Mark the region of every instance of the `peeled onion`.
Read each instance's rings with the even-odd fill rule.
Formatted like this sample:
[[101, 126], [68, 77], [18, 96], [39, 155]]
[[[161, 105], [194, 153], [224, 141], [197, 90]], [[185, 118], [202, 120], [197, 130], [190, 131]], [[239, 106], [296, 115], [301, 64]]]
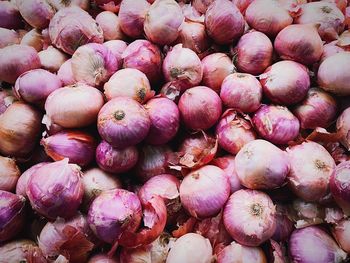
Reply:
[[233, 242], [218, 253], [217, 257], [217, 262], [220, 263], [239, 263], [237, 262], [246, 263], [266, 263], [267, 261], [266, 257], [263, 250], [261, 248], [257, 247], [250, 247], [242, 245], [239, 244], [233, 241]]
[[98, 23], [101, 28], [103, 32], [104, 40], [106, 41], [111, 40], [122, 39], [126, 38], [120, 27], [119, 17], [117, 15], [110, 11], [103, 11], [96, 16], [96, 22]]
[[346, 215], [350, 215], [350, 207], [349, 203], [350, 197], [350, 185], [349, 181], [350, 171], [350, 164], [349, 160], [344, 162], [340, 163], [335, 169], [330, 177], [330, 189], [333, 197], [338, 205], [343, 211]]
[[9, 158], [1, 156], [0, 157], [0, 190], [12, 192], [16, 187], [17, 182], [21, 174], [21, 173], [14, 159]]
[[341, 137], [340, 141], [344, 147], [348, 150], [350, 149], [350, 116], [350, 106], [349, 108], [345, 109], [338, 118], [336, 124], [337, 129], [337, 133], [341, 135]]

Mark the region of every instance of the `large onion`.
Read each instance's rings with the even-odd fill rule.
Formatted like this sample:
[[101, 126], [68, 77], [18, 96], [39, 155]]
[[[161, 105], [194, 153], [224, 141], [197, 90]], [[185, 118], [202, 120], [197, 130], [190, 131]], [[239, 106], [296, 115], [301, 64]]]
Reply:
[[11, 191], [15, 190], [17, 182], [21, 174], [21, 173], [14, 159], [9, 158], [1, 156], [0, 157], [0, 190], [7, 191]]

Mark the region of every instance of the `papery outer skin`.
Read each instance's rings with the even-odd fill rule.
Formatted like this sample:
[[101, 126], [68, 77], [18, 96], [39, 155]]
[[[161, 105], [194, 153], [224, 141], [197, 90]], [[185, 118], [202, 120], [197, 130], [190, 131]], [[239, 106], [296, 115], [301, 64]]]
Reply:
[[65, 86], [72, 85], [76, 83], [76, 81], [73, 75], [72, 68], [72, 62], [70, 58], [63, 63], [57, 73], [58, 78], [61, 80], [63, 86]]
[[15, 160], [7, 157], [0, 156], [0, 190], [5, 191], [13, 192], [15, 190], [18, 179], [20, 178], [21, 172], [17, 165]]
[[350, 107], [346, 109], [345, 109], [338, 118], [336, 123], [337, 131], [337, 132], [342, 134], [341, 142], [344, 147], [348, 150], [350, 150], [350, 122], [349, 118], [350, 114]]
[[22, 25], [22, 18], [19, 12], [17, 7], [13, 2], [5, 1], [1, 1], [0, 4], [0, 27], [10, 29], [17, 29], [21, 27]]
[[[126, 147], [135, 145], [142, 141], [147, 135], [151, 125], [148, 113], [141, 104], [130, 98], [124, 97], [117, 97], [106, 103], [101, 109], [98, 115], [97, 126], [100, 136], [114, 147], [121, 149]], [[115, 114], [121, 113], [120, 117], [124, 114], [123, 118], [119, 120], [115, 118]], [[128, 125], [132, 122], [132, 126]]]
[[33, 209], [42, 215], [49, 219], [56, 219], [57, 217], [68, 218], [72, 217], [76, 212], [82, 201], [84, 189], [81, 180], [82, 173], [81, 175], [80, 167], [74, 164], [68, 164], [68, 159], [63, 159], [63, 160], [47, 164], [41, 167], [34, 172], [29, 179], [26, 193]]
[[96, 161], [99, 167], [103, 170], [107, 172], [114, 173], [120, 173], [125, 172], [129, 170], [135, 166], [138, 160], [138, 149], [134, 146], [130, 146], [123, 149], [119, 149], [113, 148], [110, 144], [103, 140], [98, 146], [96, 150]]
[[332, 157], [324, 147], [317, 143], [309, 141], [286, 149], [290, 160], [291, 168], [290, 172], [288, 175], [289, 185], [295, 194], [306, 201], [317, 201], [326, 195], [329, 188], [329, 179], [335, 167], [335, 163]]
[[254, 115], [252, 119], [254, 125], [259, 135], [265, 139], [275, 144], [286, 144], [290, 141], [294, 140], [298, 136], [299, 132], [300, 126], [299, 120], [285, 107], [281, 106], [277, 106], [271, 105], [272, 106], [262, 105], [259, 109]]
[[[273, 235], [276, 228], [275, 207], [269, 196], [261, 191], [245, 189], [241, 189], [232, 194], [225, 206], [223, 217], [225, 227], [232, 237], [235, 240], [242, 245], [251, 246], [258, 246], [267, 240]], [[258, 216], [253, 215], [255, 205], [257, 209], [260, 215]], [[245, 223], [249, 221], [249, 224]]]
[[120, 262], [118, 258], [115, 256], [111, 258], [107, 254], [99, 253], [101, 254], [97, 254], [91, 257], [90, 258], [88, 262], [89, 263], [118, 263]]
[[2, 255], [1, 262], [19, 262], [23, 261], [39, 263], [48, 263], [42, 252], [35, 242], [31, 240], [25, 239], [20, 239], [18, 240], [11, 241], [0, 246], [0, 254]]
[[20, 36], [19, 35], [16, 31], [3, 28], [0, 28], [0, 48], [3, 48], [7, 46], [15, 44], [19, 44], [20, 40]]
[[350, 214], [350, 206], [349, 202], [350, 198], [350, 179], [349, 181], [350, 173], [350, 161], [345, 161], [336, 166], [330, 177], [330, 189], [333, 197], [338, 205], [343, 211], [348, 217]]
[[124, 39], [125, 37], [124, 33], [122, 32], [120, 27], [119, 18], [117, 15], [110, 11], [103, 11], [96, 16], [96, 21], [100, 26], [102, 29], [105, 41], [119, 39]]
[[262, 94], [262, 89], [261, 85], [257, 79], [252, 75], [245, 73], [234, 73], [227, 76], [223, 81], [221, 86], [220, 97], [223, 103], [226, 107], [236, 109], [236, 110], [249, 113], [250, 112], [255, 112], [259, 108], [261, 104]]
[[33, 29], [29, 31], [21, 38], [20, 43], [21, 45], [25, 45], [33, 47], [37, 52], [41, 51], [43, 49], [44, 45], [44, 38], [40, 30], [36, 29]]
[[135, 232], [141, 223], [142, 211], [140, 200], [134, 193], [121, 189], [115, 189], [113, 190], [109, 190], [104, 192], [95, 199], [90, 207], [88, 215], [88, 222], [90, 227], [96, 236], [103, 241], [108, 243], [112, 243], [116, 241], [120, 238], [124, 231], [128, 231]]
[[180, 195], [181, 203], [188, 213], [197, 218], [207, 218], [215, 215], [222, 209], [228, 198], [230, 193], [230, 185], [227, 177], [222, 169], [212, 165], [207, 165], [186, 175], [180, 186]]
[[227, 246], [217, 254], [217, 262], [220, 263], [267, 263], [267, 259], [265, 255], [263, 250], [259, 247], [252, 247], [241, 245], [233, 241], [230, 245]]
[[333, 226], [332, 231], [334, 237], [340, 246], [345, 252], [350, 253], [350, 230], [349, 232], [350, 227], [350, 223], [349, 219], [343, 219], [337, 224]]
[[124, 51], [127, 47], [127, 43], [125, 41], [119, 40], [111, 40], [103, 43], [103, 45], [107, 47], [112, 53], [116, 58], [118, 62], [119, 68], [121, 68], [123, 63], [123, 60], [122, 55]]

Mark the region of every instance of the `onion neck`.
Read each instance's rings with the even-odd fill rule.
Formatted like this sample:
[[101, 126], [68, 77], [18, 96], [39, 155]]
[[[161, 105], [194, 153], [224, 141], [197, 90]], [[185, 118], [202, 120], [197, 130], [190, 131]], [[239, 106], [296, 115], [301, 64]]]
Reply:
[[250, 209], [251, 215], [256, 216], [258, 217], [262, 215], [263, 211], [263, 207], [259, 204], [257, 203], [255, 203], [251, 205]]
[[114, 114], [115, 119], [119, 121], [120, 120], [124, 119], [125, 115], [125, 112], [121, 110], [117, 110]]

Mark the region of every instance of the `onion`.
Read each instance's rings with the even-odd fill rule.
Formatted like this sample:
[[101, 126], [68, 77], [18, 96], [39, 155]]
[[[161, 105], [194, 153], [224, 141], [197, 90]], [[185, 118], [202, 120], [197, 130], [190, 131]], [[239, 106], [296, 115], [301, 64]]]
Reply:
[[3, 28], [0, 28], [0, 48], [3, 48], [7, 46], [15, 44], [19, 44], [20, 40], [19, 35], [16, 31]]
[[119, 66], [117, 67], [120, 68], [121, 68], [123, 63], [122, 55], [125, 50], [127, 47], [127, 43], [121, 40], [109, 40], [111, 41], [104, 42], [103, 45], [107, 47], [112, 53], [116, 58]]
[[8, 46], [0, 49], [0, 81], [4, 81], [9, 83], [14, 84], [17, 78], [23, 73], [32, 69], [41, 68], [40, 60], [38, 54], [34, 48], [29, 46], [21, 45], [13, 44], [15, 45]]
[[16, 161], [13, 159], [1, 156], [0, 157], [0, 190], [4, 191], [8, 191], [10, 192], [14, 190], [15, 190], [17, 182], [21, 174], [21, 173], [17, 165], [16, 166]]
[[342, 220], [332, 228], [332, 231], [333, 235], [342, 249], [348, 253], [350, 253], [350, 229], [349, 231], [350, 225], [350, 220], [348, 219], [344, 219]]
[[207, 87], [203, 86], [198, 86], [189, 89], [182, 95], [179, 101], [178, 105], [182, 119], [186, 127], [192, 130], [206, 130], [213, 126], [218, 120], [222, 112], [222, 107], [220, 98], [214, 91]]
[[91, 2], [93, 2], [100, 8], [103, 10], [109, 11], [114, 13], [118, 13], [120, 6], [120, 4], [121, 0], [95, 0]]
[[0, 27], [2, 28], [13, 29], [17, 29], [21, 28], [23, 24], [21, 16], [18, 10], [17, 5], [12, 2], [6, 1], [1, 1], [0, 4]]
[[289, 217], [296, 223], [295, 226], [297, 228], [303, 228], [308, 226], [320, 224], [324, 222], [325, 214], [325, 209], [319, 204], [318, 203], [306, 202], [300, 199], [295, 199], [290, 207], [288, 214]]
[[11, 90], [4, 90], [0, 88], [0, 115], [5, 112], [8, 107], [16, 101], [16, 97], [15, 99], [14, 95]]
[[[232, 237], [235, 240], [242, 245], [249, 246], [258, 246], [270, 238], [274, 233], [276, 228], [275, 209], [272, 201], [268, 195], [262, 192], [254, 190], [242, 190], [237, 191], [231, 195], [224, 209], [224, 213], [223, 218], [225, 227]], [[249, 225], [245, 223], [249, 221]]]
[[262, 94], [262, 89], [261, 85], [257, 79], [252, 75], [245, 73], [234, 73], [227, 76], [222, 83], [221, 87], [220, 96], [224, 105], [229, 108], [232, 108], [244, 112], [255, 112], [259, 108], [261, 104]]
[[136, 146], [130, 146], [121, 150], [114, 148], [109, 144], [105, 141], [102, 141], [98, 146], [96, 150], [96, 161], [99, 167], [103, 170], [107, 172], [114, 173], [121, 173], [125, 172], [129, 170], [136, 165], [138, 158], [138, 152]]
[[49, 120], [48, 127], [52, 124], [57, 124], [65, 128], [75, 128], [87, 126], [96, 122], [97, 116], [99, 111], [103, 105], [104, 101], [102, 93], [94, 88], [84, 84], [76, 84], [76, 85], [64, 87], [56, 90], [50, 94], [46, 101], [45, 106], [46, 114]]
[[271, 239], [275, 241], [280, 242], [287, 241], [290, 236], [290, 235], [294, 229], [294, 225], [292, 221], [289, 219], [289, 215], [287, 209], [283, 206], [278, 204], [276, 207], [276, 229]]
[[273, 52], [273, 46], [271, 40], [264, 34], [260, 32], [256, 31], [252, 31], [245, 34], [241, 37], [236, 47], [237, 51], [236, 59], [235, 61], [238, 69], [242, 72], [250, 73], [254, 75], [261, 74], [267, 67], [271, 65]]
[[[302, 229], [295, 230], [292, 234], [289, 241], [289, 253], [292, 261], [297, 262], [306, 262], [310, 263], [317, 262], [333, 262], [338, 263], [342, 262], [347, 258], [347, 254], [342, 250], [338, 246], [334, 240], [324, 231], [320, 228], [314, 226], [310, 226]], [[314, 252], [314, 248], [317, 248], [317, 253]]]
[[338, 38], [338, 34], [342, 32], [344, 28], [344, 23], [345, 17], [341, 10], [337, 7], [335, 3], [330, 3], [324, 1], [318, 2], [307, 3], [300, 6], [300, 16], [297, 16], [294, 22], [298, 24], [321, 24], [317, 31], [322, 39], [328, 41], [334, 40]]
[[202, 61], [203, 75], [202, 84], [212, 89], [217, 92], [219, 92], [224, 79], [229, 75], [235, 72], [235, 67], [230, 58], [226, 54], [222, 53], [216, 53], [206, 56]]
[[350, 149], [350, 107], [346, 109], [345, 109], [338, 118], [336, 124], [337, 129], [337, 133], [340, 134], [341, 138], [340, 141], [345, 148], [349, 151]]
[[329, 187], [329, 180], [335, 167], [335, 162], [331, 156], [324, 147], [314, 142], [309, 141], [289, 148], [287, 150], [291, 165], [291, 169], [288, 177], [291, 188], [296, 195], [307, 201], [317, 201], [326, 195]]
[[189, 88], [199, 84], [202, 80], [203, 72], [201, 62], [199, 58], [195, 52], [190, 49], [182, 47], [182, 44], [178, 44], [173, 47], [171, 51], [168, 52], [164, 60], [163, 65], [163, 73], [166, 81], [175, 81], [180, 83], [183, 88]]
[[328, 128], [335, 119], [337, 112], [337, 103], [335, 99], [328, 93], [318, 88], [311, 88], [308, 92], [307, 96], [303, 102], [295, 108], [293, 112], [299, 120], [302, 129], [314, 129], [318, 127]]
[[335, 207], [326, 207], [325, 210], [325, 222], [333, 224], [339, 224], [341, 220], [342, 220], [346, 217], [345, 216], [342, 210], [342, 209], [337, 206]]
[[162, 62], [162, 58], [160, 50], [157, 46], [146, 40], [141, 40], [136, 40], [129, 45], [125, 50], [122, 55], [124, 61], [123, 68], [132, 68], [137, 69], [145, 74], [150, 81], [150, 82], [154, 83], [158, 82], [161, 72]]
[[165, 263], [175, 263], [179, 262], [194, 263], [208, 263], [212, 262], [212, 247], [208, 239], [205, 238], [198, 234], [192, 233], [188, 233], [177, 239], [170, 250], [167, 258]]
[[286, 144], [294, 139], [298, 136], [299, 132], [300, 124], [298, 120], [287, 108], [282, 106], [266, 105], [262, 105], [259, 109], [254, 115], [252, 120], [257, 132], [258, 132], [261, 137], [275, 144]]
[[233, 241], [230, 245], [226, 246], [222, 251], [218, 253], [217, 258], [217, 262], [220, 263], [239, 263], [237, 262], [246, 263], [266, 263], [267, 261], [266, 257], [263, 250], [259, 247], [252, 247], [241, 245]]
[[103, 11], [96, 16], [96, 21], [102, 29], [104, 38], [105, 41], [112, 40], [120, 39], [124, 39], [125, 37], [120, 27], [119, 17], [117, 15], [110, 11]]
[[27, 157], [30, 152], [34, 149], [41, 127], [41, 113], [33, 107], [29, 105], [22, 102], [16, 102], [9, 106], [5, 112], [0, 115], [0, 150], [1, 154], [6, 156], [21, 157]]
[[318, 83], [320, 87], [327, 91], [338, 95], [345, 96], [350, 95], [350, 74], [346, 67], [350, 62], [350, 52], [340, 52], [329, 57], [324, 60], [321, 64], [318, 70], [317, 79]]
[[76, 83], [72, 70], [72, 60], [70, 59], [68, 59], [61, 65], [57, 73], [58, 78], [61, 80], [63, 86], [65, 86], [72, 85]]
[[231, 2], [227, 0], [220, 0], [218, 1], [214, 1], [208, 8], [205, 14], [205, 24], [208, 35], [218, 44], [229, 44], [236, 41], [243, 35], [245, 22], [243, 17], [238, 8]]
[[350, 185], [349, 181], [350, 169], [350, 161], [346, 161], [339, 164], [332, 173], [329, 183], [330, 183], [330, 188], [332, 195], [336, 202], [346, 215], [350, 215], [350, 207], [349, 203], [350, 197]]
[[25, 101], [25, 102], [33, 104], [43, 108], [43, 107], [48, 96], [54, 91], [62, 87], [62, 84], [59, 78], [54, 74], [46, 70], [42, 69], [34, 69], [24, 73], [18, 77], [13, 88], [14, 93], [17, 98]]
[[59, 50], [51, 46], [48, 47], [48, 48], [38, 53], [42, 67], [42, 68], [54, 73], [58, 71], [61, 66], [68, 58], [66, 54]]
[[159, 45], [168, 45], [172, 43], [176, 40], [179, 35], [180, 27], [184, 20], [184, 17], [181, 8], [177, 2], [173, 0], [156, 0], [150, 7], [147, 12], [145, 17], [144, 26], [144, 30], [147, 38], [152, 42]]
[[24, 215], [25, 199], [23, 196], [18, 195], [5, 191], [0, 190], [0, 196], [1, 200], [0, 207], [0, 241], [2, 242], [11, 239], [17, 235], [21, 230], [24, 224], [25, 214]]
[[242, 14], [245, 14], [245, 12], [247, 8], [254, 0], [233, 0], [231, 1], [235, 4]]
[[189, 173], [183, 180], [180, 186], [180, 197], [182, 205], [191, 216], [198, 218], [205, 218], [215, 216], [222, 209], [228, 198], [230, 193], [230, 185], [227, 177], [222, 169], [212, 165], [206, 165], [199, 169]]
[[118, 61], [116, 61], [116, 58], [108, 48], [101, 44], [94, 43], [90, 43], [85, 45], [78, 48], [74, 53], [72, 57], [71, 64], [73, 74], [74, 78], [78, 81], [82, 81], [91, 86], [99, 86], [106, 82], [110, 77], [114, 73], [118, 70]]
[[59, 217], [65, 218], [66, 219], [72, 217], [76, 212], [81, 203], [84, 190], [80, 179], [82, 175], [80, 167], [74, 164], [68, 164], [68, 159], [63, 159], [63, 160], [44, 165], [33, 172], [28, 181], [26, 193], [33, 209], [47, 218], [52, 219]]
[[280, 32], [276, 37], [274, 44], [275, 49], [281, 58], [287, 60], [287, 59], [291, 60], [307, 65], [311, 65], [319, 61], [323, 52], [323, 44], [321, 39], [317, 31], [317, 26], [310, 24], [302, 25], [304, 24], [294, 24], [286, 27], [282, 30]]
[[118, 13], [120, 26], [123, 32], [128, 36], [132, 38], [139, 38], [143, 36], [144, 32], [143, 30], [145, 17], [150, 5], [146, 0], [125, 0], [121, 2], [119, 14]]
[[142, 141], [147, 135], [151, 124], [149, 116], [146, 110], [136, 101], [130, 98], [124, 97], [118, 97], [111, 100], [103, 106], [98, 115], [97, 125], [99, 133], [103, 139], [109, 143], [114, 147], [121, 149], [130, 146], [135, 145]]
[[44, 46], [44, 38], [40, 30], [34, 28], [25, 34], [20, 41], [21, 46], [22, 45], [25, 45], [33, 47], [38, 52], [42, 50]]
[[0, 246], [0, 253], [2, 256], [2, 261], [5, 262], [26, 262], [45, 263], [47, 262], [45, 258], [42, 253], [41, 249], [38, 247], [36, 243], [30, 240], [24, 239], [19, 239], [21, 240], [17, 240], [6, 243]]
[[[192, 3], [185, 3], [182, 1], [180, 1], [179, 4], [181, 6], [184, 17], [186, 22], [197, 22], [203, 24], [204, 22], [204, 15], [199, 12], [195, 8], [193, 5], [194, 4], [193, 0]], [[181, 27], [182, 29], [183, 27], [183, 23]]]
[[35, 28], [42, 29], [48, 27], [50, 21], [54, 15], [56, 10], [54, 8], [50, 3], [48, 0], [16, 0], [16, 3], [19, 11], [21, 15], [28, 24]]
[[277, 1], [267, 0], [255, 0], [248, 6], [246, 10], [245, 15], [246, 20], [250, 27], [265, 34], [270, 37], [274, 37], [283, 29], [293, 23], [293, 19], [290, 15], [288, 11]]
[[80, 8], [75, 6], [71, 6], [73, 7], [64, 8], [58, 11], [50, 21], [49, 30], [50, 37], [53, 44], [58, 48], [71, 55], [72, 55], [78, 47], [88, 43], [103, 43], [103, 33], [101, 28], [91, 16], [86, 12]]
[[97, 254], [91, 257], [87, 263], [118, 263], [120, 262], [118, 258], [116, 257], [110, 257], [106, 254], [100, 253], [101, 254]]
[[208, 8], [214, 1], [215, 0], [193, 0], [192, 3], [193, 7], [199, 12], [203, 14], [205, 14]]
[[90, 1], [88, 0], [63, 0], [65, 1], [59, 0], [50, 0], [50, 4], [53, 5], [56, 10], [59, 10], [68, 7], [73, 6], [77, 6], [84, 10], [89, 10]]
[[166, 98], [158, 97], [160, 98], [154, 98], [147, 102], [145, 107], [148, 112], [151, 122], [150, 130], [145, 140], [148, 144], [159, 145], [164, 144], [168, 142], [175, 137], [179, 128], [180, 122], [180, 116], [179, 110], [176, 104], [170, 100]]

